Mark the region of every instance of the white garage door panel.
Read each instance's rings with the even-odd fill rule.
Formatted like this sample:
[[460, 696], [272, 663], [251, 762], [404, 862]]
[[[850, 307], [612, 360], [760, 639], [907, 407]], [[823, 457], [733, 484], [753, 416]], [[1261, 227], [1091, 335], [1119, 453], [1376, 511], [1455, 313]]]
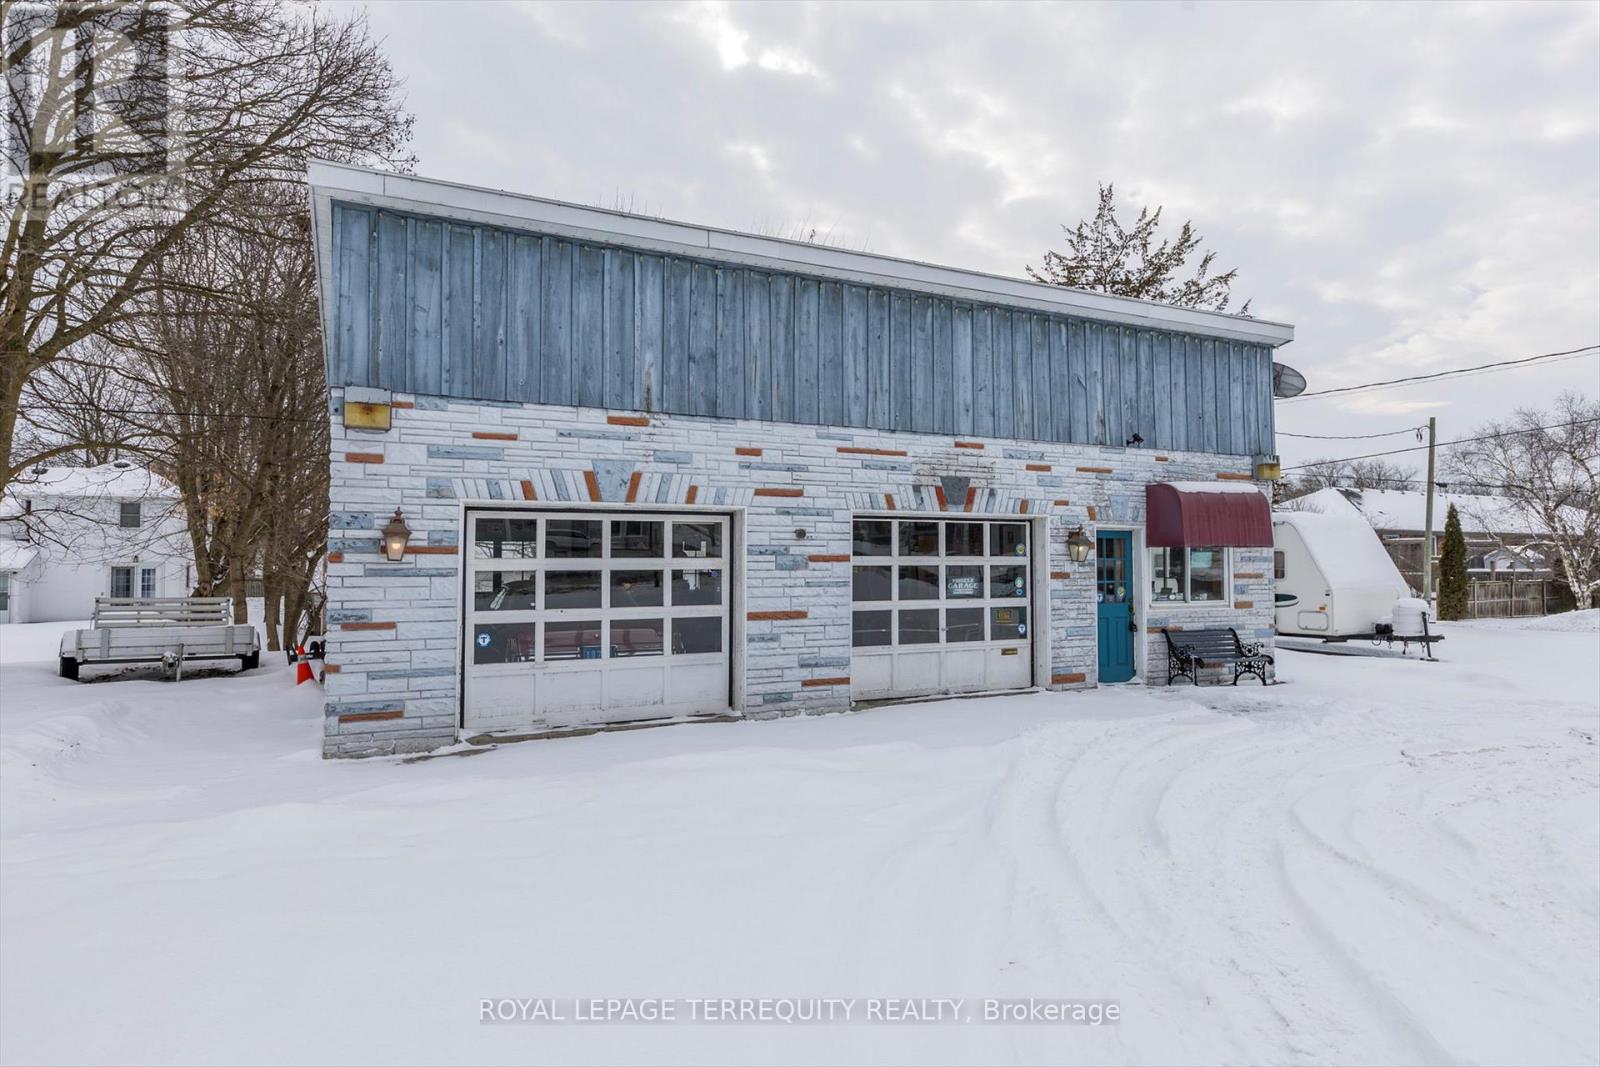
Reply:
[[852, 587], [853, 617], [851, 683], [852, 699], [867, 700], [1027, 688], [1033, 682], [1031, 626], [1033, 622], [1030, 528], [1025, 520], [858, 517], [853, 521]]
[[537, 730], [675, 716], [724, 713], [729, 709], [730, 622], [729, 521], [724, 515], [486, 510], [469, 512], [463, 540], [467, 557], [464, 620], [464, 726], [471, 732]]

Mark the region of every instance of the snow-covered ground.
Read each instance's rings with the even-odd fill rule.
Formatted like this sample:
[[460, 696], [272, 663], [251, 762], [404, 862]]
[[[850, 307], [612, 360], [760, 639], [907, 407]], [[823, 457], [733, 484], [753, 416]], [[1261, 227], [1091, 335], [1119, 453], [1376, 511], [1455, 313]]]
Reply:
[[[694, 726], [509, 746], [469, 757], [325, 763], [318, 758], [319, 697], [312, 685], [293, 689], [280, 656], [242, 677], [68, 683], [54, 677], [54, 642], [43, 628], [0, 627], [0, 1054], [4, 1063], [683, 1062], [1595, 1062], [1600, 1056], [1600, 639], [1592, 613], [1558, 621], [1447, 625], [1441, 664], [1281, 653], [1282, 686], [1022, 695], [932, 703], [794, 721]], [[1115, 999], [1118, 1025], [887, 1024], [480, 1024], [484, 997], [942, 997], [1017, 997]]]

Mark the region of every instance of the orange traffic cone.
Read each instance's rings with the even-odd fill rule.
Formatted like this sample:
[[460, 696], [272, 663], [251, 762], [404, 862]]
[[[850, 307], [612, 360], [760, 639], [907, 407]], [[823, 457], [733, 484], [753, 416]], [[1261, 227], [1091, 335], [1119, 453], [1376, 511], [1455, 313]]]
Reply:
[[313, 680], [315, 676], [312, 668], [305, 654], [303, 646], [296, 646], [296, 685]]

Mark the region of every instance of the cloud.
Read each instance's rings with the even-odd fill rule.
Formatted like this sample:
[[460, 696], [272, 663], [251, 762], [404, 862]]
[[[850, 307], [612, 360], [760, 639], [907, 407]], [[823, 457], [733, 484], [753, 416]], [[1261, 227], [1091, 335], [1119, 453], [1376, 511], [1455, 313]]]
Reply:
[[[1296, 324], [1298, 340], [1278, 355], [1324, 388], [1573, 347], [1600, 338], [1600, 5], [840, 5], [699, 3], [683, 5], [560, 5], [519, 12], [500, 5], [374, 5], [370, 16], [410, 86], [421, 174], [591, 203], [636, 202], [668, 217], [786, 235], [813, 229], [846, 246], [1015, 276], [1060, 241], [1060, 226], [1093, 212], [1097, 181], [1113, 181], [1128, 207], [1164, 205], [1169, 226], [1191, 218], [1222, 269], [1239, 268], [1235, 305], [1251, 297], [1255, 315]], [[1428, 405], [1460, 433], [1514, 406], [1545, 402], [1562, 384], [1600, 393], [1590, 362], [1284, 407], [1279, 424], [1293, 432], [1376, 433]]]

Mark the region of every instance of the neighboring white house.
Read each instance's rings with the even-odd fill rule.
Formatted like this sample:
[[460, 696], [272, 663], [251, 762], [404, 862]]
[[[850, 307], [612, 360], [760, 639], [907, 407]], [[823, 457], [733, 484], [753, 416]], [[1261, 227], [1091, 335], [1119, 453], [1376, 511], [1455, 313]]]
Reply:
[[0, 622], [39, 622], [90, 618], [96, 596], [187, 596], [193, 580], [192, 552], [177, 490], [163, 478], [131, 462], [120, 460], [94, 467], [43, 467], [27, 472], [11, 485], [0, 513]]

